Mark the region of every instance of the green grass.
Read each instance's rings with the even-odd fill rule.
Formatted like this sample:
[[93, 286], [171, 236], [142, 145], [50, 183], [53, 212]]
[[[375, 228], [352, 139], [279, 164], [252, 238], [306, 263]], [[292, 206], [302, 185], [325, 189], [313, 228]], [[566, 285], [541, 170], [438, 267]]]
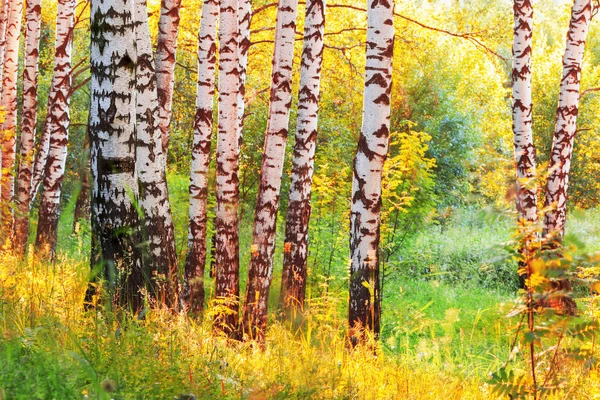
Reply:
[[[505, 317], [517, 301], [513, 261], [507, 259], [503, 246], [510, 239], [512, 224], [510, 216], [485, 210], [459, 209], [445, 227], [429, 226], [407, 241], [396, 258], [386, 265], [381, 339], [376, 358], [368, 348], [351, 351], [346, 348], [347, 261], [335, 261], [329, 281], [324, 282], [324, 266], [330, 258], [326, 252], [311, 256], [311, 274], [306, 313], [291, 326], [280, 323], [272, 313], [264, 351], [250, 344], [232, 343], [212, 333], [210, 312], [200, 321], [153, 308], [143, 320], [106, 312], [101, 304], [94, 311], [84, 311], [81, 304], [88, 276], [89, 226], [78, 235], [72, 235], [72, 212], [75, 199], [71, 199], [62, 213], [59, 231], [59, 259], [55, 264], [39, 263], [29, 257], [23, 262], [6, 253], [0, 259], [0, 399], [69, 399], [73, 398], [162, 399], [192, 393], [198, 398], [416, 398], [487, 398], [491, 396], [484, 381], [506, 361], [514, 335], [516, 321]], [[566, 239], [585, 251], [599, 250], [600, 212], [593, 210], [572, 212]], [[178, 248], [183, 255], [187, 233], [187, 178], [172, 173], [169, 178]], [[247, 212], [240, 227], [242, 296], [251, 240], [252, 215]], [[276, 310], [282, 257], [280, 231], [270, 305]], [[597, 380], [591, 380], [580, 392], [572, 393], [572, 398], [587, 398], [597, 389]]]

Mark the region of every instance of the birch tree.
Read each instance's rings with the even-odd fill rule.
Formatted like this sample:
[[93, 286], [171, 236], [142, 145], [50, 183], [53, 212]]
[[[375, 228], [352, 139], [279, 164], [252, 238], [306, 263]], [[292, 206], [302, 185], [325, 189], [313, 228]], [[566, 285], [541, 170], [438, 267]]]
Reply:
[[194, 133], [189, 193], [189, 211], [188, 248], [185, 266], [184, 295], [188, 310], [194, 312], [202, 312], [204, 300], [204, 276], [206, 256], [207, 209], [208, 177], [213, 119], [214, 84], [216, 59], [216, 29], [219, 13], [219, 2], [215, 0], [204, 0], [198, 38], [198, 70], [196, 104], [196, 111], [194, 121]]
[[60, 206], [62, 183], [65, 172], [70, 116], [71, 67], [74, 21], [74, 16], [76, 4], [76, 0], [59, 0], [57, 12], [55, 58], [55, 62], [52, 86], [54, 86], [53, 97], [49, 103], [50, 107], [48, 111], [47, 128], [50, 134], [47, 160], [44, 168], [43, 187], [40, 203], [36, 242], [36, 247], [39, 252], [53, 256], [57, 240], [58, 223], [60, 215]]
[[563, 66], [552, 148], [549, 163], [549, 174], [546, 186], [544, 207], [550, 207], [550, 210], [546, 212], [544, 220], [544, 237], [559, 238], [563, 236], [566, 219], [566, 209], [569, 174], [576, 129], [580, 91], [580, 83], [582, 63], [589, 26], [592, 18], [593, 6], [592, 0], [574, 0], [570, 22], [567, 34], [566, 47], [563, 59]]
[[530, 0], [514, 0], [514, 29], [513, 52], [512, 84], [513, 102], [512, 108], [514, 141], [514, 152], [518, 190], [516, 199], [518, 215], [521, 223], [534, 223], [537, 219], [537, 197], [535, 188], [529, 184], [535, 176], [536, 162], [536, 150], [533, 142], [532, 127], [532, 75], [531, 62], [532, 40], [533, 10]]
[[9, 205], [14, 195], [14, 180], [13, 169], [15, 161], [16, 143], [17, 99], [18, 58], [23, 6], [23, 0], [11, 0], [9, 4], [9, 12], [6, 27], [6, 40], [4, 48], [4, 69], [2, 77], [2, 88], [0, 98], [0, 108], [4, 110], [4, 121], [0, 129], [0, 137], [2, 144], [2, 156], [1, 163], [2, 171], [0, 183], [1, 187], [0, 203], [2, 231], [9, 232], [12, 227], [12, 215]]
[[163, 153], [167, 154], [168, 145], [170, 134], [169, 132], [171, 119], [172, 101], [174, 78], [174, 71], [176, 59], [176, 49], [180, 18], [179, 14], [181, 6], [181, 0], [162, 0], [158, 32], [158, 43], [156, 55], [156, 74], [158, 85], [159, 117], [160, 116], [159, 124], [162, 136]]
[[138, 195], [135, 153], [136, 138], [135, 133], [136, 104], [135, 87], [136, 46], [135, 39], [134, 0], [91, 0], [91, 59], [90, 149], [92, 180], [92, 266], [103, 265], [103, 278], [107, 281], [109, 292], [117, 303], [138, 310], [143, 304], [139, 290], [146, 283], [141, 266], [141, 256], [137, 245], [140, 241], [137, 236], [138, 218], [134, 205]]
[[[4, 58], [5, 47], [6, 41], [6, 29], [9, 11], [9, 0], [1, 0], [0, 3], [0, 85], [3, 84]], [[1, 92], [1, 86], [0, 89]]]
[[[40, 139], [35, 145], [35, 156], [33, 164], [32, 176], [30, 194], [30, 210], [33, 205], [40, 185], [44, 177], [45, 167], [48, 155], [50, 143], [51, 114], [49, 112], [46, 117], [43, 130]], [[56, 97], [56, 88], [54, 87], [58, 82], [53, 79], [52, 81], [48, 98], [48, 110], [52, 109], [52, 104]]]
[[349, 323], [351, 330], [351, 339], [354, 344], [360, 337], [360, 329], [370, 329], [377, 337], [380, 329], [380, 319], [381, 309], [379, 287], [379, 268], [378, 249], [380, 237], [380, 217], [382, 182], [382, 169], [387, 156], [390, 119], [390, 97], [392, 81], [392, 60], [394, 40], [393, 9], [393, 2], [369, 0], [367, 10], [367, 37], [362, 126], [356, 154], [354, 159], [350, 229], [350, 253], [351, 257], [349, 299]]
[[284, 254], [284, 261], [280, 299], [285, 309], [292, 310], [303, 309], [306, 285], [308, 246], [308, 229], [311, 210], [311, 191], [318, 122], [318, 109], [320, 93], [320, 76], [323, 57], [324, 41], [325, 5], [323, 0], [308, 0], [306, 6], [304, 37], [301, 70], [296, 131], [286, 223]]
[[238, 45], [239, 61], [240, 87], [238, 95], [238, 111], [237, 115], [238, 121], [238, 136], [241, 147], [242, 139], [242, 134], [244, 122], [245, 104], [245, 93], [248, 57], [248, 52], [251, 44], [250, 39], [250, 31], [252, 16], [252, 5], [250, 0], [238, 0], [238, 18], [239, 28]]
[[291, 85], [297, 6], [297, 0], [279, 0], [277, 14], [269, 111], [263, 154], [254, 222], [251, 257], [243, 317], [243, 332], [252, 338], [262, 339], [267, 321], [267, 310], [269, 290], [272, 279], [276, 224], [282, 173], [288, 129], [291, 100]]
[[148, 23], [146, 0], [135, 0], [135, 35], [137, 47], [136, 80], [136, 166], [139, 183], [139, 204], [143, 212], [143, 237], [147, 247], [144, 248], [145, 255], [143, 262], [145, 269], [150, 275], [153, 290], [159, 301], [173, 307], [177, 301], [177, 257], [174, 238], [174, 231], [168, 194], [165, 165], [159, 121], [159, 107], [157, 99], [157, 88], [152, 49]]
[[41, 18], [41, 9], [40, 0], [28, 0], [26, 6], [26, 31], [25, 64], [23, 74], [23, 95], [20, 146], [20, 159], [17, 182], [17, 209], [15, 217], [14, 240], [13, 245], [16, 251], [23, 255], [29, 233], [29, 207], [31, 186], [33, 154], [37, 116], [37, 93], [39, 49]]
[[215, 323], [218, 328], [231, 335], [237, 330], [239, 306], [239, 256], [238, 215], [239, 193], [238, 165], [239, 149], [237, 116], [238, 94], [240, 87], [238, 45], [238, 2], [234, 0], [221, 0], [220, 5], [219, 32], [219, 67], [218, 130], [217, 151], [216, 192], [215, 249], [216, 272], [215, 295], [216, 299], [225, 303], [230, 310], [221, 312], [216, 316]]

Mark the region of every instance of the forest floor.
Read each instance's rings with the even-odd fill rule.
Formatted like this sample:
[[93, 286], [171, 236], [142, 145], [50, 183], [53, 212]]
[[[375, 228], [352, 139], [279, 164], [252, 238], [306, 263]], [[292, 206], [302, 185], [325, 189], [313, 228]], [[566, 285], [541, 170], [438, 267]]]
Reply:
[[[518, 346], [511, 353], [518, 319], [506, 317], [519, 303], [512, 263], [503, 249], [512, 232], [511, 218], [484, 210], [461, 210], [443, 226], [428, 227], [406, 243], [402, 258], [389, 263], [384, 291], [382, 334], [376, 351], [369, 347], [348, 350], [346, 338], [344, 267], [340, 266], [338, 275], [309, 289], [306, 312], [292, 323], [278, 321], [274, 312], [263, 350], [254, 344], [231, 342], [212, 333], [210, 308], [202, 320], [151, 307], [143, 319], [107, 312], [102, 304], [87, 312], [81, 305], [89, 276], [87, 230], [73, 236], [70, 206], [65, 209], [61, 223], [60, 256], [55, 264], [40, 263], [30, 257], [21, 262], [7, 252], [0, 256], [0, 399], [189, 399], [193, 398], [270, 399], [306, 398], [343, 399], [495, 399], [489, 380], [492, 373], [509, 363], [515, 372], [527, 373], [526, 352]], [[569, 225], [567, 241], [588, 252], [600, 250], [600, 211], [573, 211]], [[552, 398], [600, 398], [600, 380], [595, 366], [568, 366], [564, 386]], [[275, 276], [272, 298], [277, 299], [279, 276]], [[591, 312], [582, 299], [582, 312]]]

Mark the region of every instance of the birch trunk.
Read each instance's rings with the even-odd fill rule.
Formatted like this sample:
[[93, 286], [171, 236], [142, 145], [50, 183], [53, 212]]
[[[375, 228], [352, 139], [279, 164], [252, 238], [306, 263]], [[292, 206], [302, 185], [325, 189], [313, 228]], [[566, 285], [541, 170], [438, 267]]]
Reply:
[[311, 192], [318, 123], [318, 109], [320, 93], [320, 76], [323, 57], [324, 41], [325, 5], [323, 0], [308, 0], [306, 6], [303, 53], [302, 58], [296, 132], [286, 224], [284, 252], [284, 262], [280, 298], [280, 302], [287, 312], [301, 310], [304, 304], [307, 272], [308, 238], [308, 229], [311, 210]]
[[[549, 248], [554, 248], [563, 237], [566, 220], [566, 209], [570, 167], [575, 136], [580, 94], [580, 80], [586, 40], [594, 6], [591, 0], [575, 0], [573, 6], [566, 42], [566, 47], [563, 59], [563, 67], [552, 147], [548, 168], [549, 174], [545, 190], [545, 199], [544, 206], [547, 210], [544, 218], [543, 235], [547, 241], [545, 245]], [[574, 315], [578, 305], [567, 295], [560, 294], [541, 301], [539, 306], [555, 308], [559, 313]], [[562, 293], [570, 293], [572, 289], [570, 281], [566, 279], [552, 280], [550, 290]]]
[[135, 155], [136, 138], [135, 131], [136, 106], [135, 83], [136, 47], [135, 39], [134, 6], [133, 0], [91, 0], [91, 76], [90, 147], [92, 182], [92, 229], [93, 235], [92, 266], [103, 265], [103, 277], [107, 282], [109, 292], [114, 302], [137, 311], [144, 305], [139, 290], [146, 285], [148, 277], [143, 275], [140, 252], [138, 248], [138, 218], [134, 204], [138, 196], [138, 186]]
[[534, 223], [537, 219], [537, 197], [535, 189], [529, 183], [535, 178], [536, 166], [536, 150], [533, 142], [532, 129], [532, 75], [531, 62], [532, 40], [533, 10], [530, 0], [514, 0], [514, 29], [512, 83], [513, 102], [512, 109], [513, 118], [514, 150], [518, 191], [516, 201], [519, 220], [523, 223]]
[[145, 256], [143, 261], [145, 269], [150, 275], [153, 293], [159, 302], [170, 307], [177, 305], [177, 257], [174, 236], [174, 231], [169, 200], [164, 157], [159, 126], [159, 107], [157, 97], [157, 87], [152, 48], [148, 24], [146, 0], [135, 0], [135, 17], [137, 52], [136, 75], [136, 88], [137, 92], [136, 103], [136, 166], [139, 183], [139, 203], [144, 215], [142, 229], [144, 241], [147, 245], [144, 249]]
[[573, 5], [571, 18], [567, 35], [566, 47], [563, 59], [563, 68], [552, 148], [548, 167], [550, 172], [546, 185], [544, 207], [552, 207], [545, 213], [543, 236], [550, 238], [559, 239], [563, 236], [566, 219], [566, 209], [569, 174], [576, 129], [580, 91], [581, 68], [589, 25], [592, 17], [593, 5], [591, 0], [575, 0]]
[[238, 5], [238, 15], [239, 31], [238, 42], [240, 85], [238, 96], [238, 111], [237, 115], [238, 121], [238, 136], [240, 147], [242, 143], [242, 135], [244, 122], [245, 104], [245, 91], [248, 57], [248, 53], [250, 46], [250, 31], [252, 16], [252, 5], [250, 0], [239, 0]]
[[[6, 39], [6, 29], [9, 11], [8, 5], [10, 0], [1, 0], [0, 3], [0, 84], [4, 83], [3, 82], [4, 58]], [[0, 90], [1, 93], [1, 87]]]
[[[40, 185], [44, 177], [45, 167], [48, 155], [50, 142], [51, 114], [49, 112], [46, 117], [43, 130], [39, 141], [36, 145], [35, 156], [35, 160], [33, 164], [32, 179], [30, 194], [30, 202], [29, 207], [32, 208]], [[52, 109], [52, 104], [56, 96], [55, 92], [57, 88], [53, 88], [54, 80], [53, 78], [48, 99], [48, 110]]]
[[267, 321], [267, 310], [269, 290], [272, 279], [276, 224], [282, 172], [289, 121], [291, 98], [291, 82], [294, 48], [296, 14], [297, 10], [297, 0], [279, 0], [278, 7], [274, 50], [269, 114], [262, 161], [259, 188], [256, 205], [251, 256], [243, 318], [243, 332], [251, 338], [263, 339]]
[[204, 297], [204, 278], [206, 254], [207, 206], [208, 182], [213, 116], [214, 85], [216, 57], [216, 29], [219, 13], [219, 0], [204, 0], [198, 38], [198, 70], [196, 108], [194, 123], [194, 139], [193, 143], [189, 195], [190, 193], [189, 212], [188, 248], [185, 266], [184, 297], [188, 310], [195, 313], [203, 311]]
[[156, 55], [156, 74], [158, 85], [159, 117], [160, 116], [159, 124], [162, 136], [163, 154], [167, 155], [168, 144], [170, 135], [169, 131], [171, 119], [172, 101], [177, 40], [180, 19], [179, 14], [181, 6], [181, 0], [161, 0], [161, 13], [159, 22], [158, 37], [158, 43]]
[[360, 338], [362, 328], [371, 330], [377, 338], [379, 333], [381, 308], [379, 288], [379, 267], [378, 250], [380, 235], [381, 182], [383, 165], [387, 156], [390, 120], [390, 97], [392, 82], [392, 61], [394, 40], [393, 9], [393, 2], [369, 0], [367, 10], [367, 37], [362, 129], [354, 162], [350, 231], [350, 249], [351, 257], [349, 299], [349, 320], [351, 339], [354, 345]]
[[9, 206], [14, 197], [14, 179], [13, 170], [15, 161], [16, 143], [17, 99], [18, 58], [23, 6], [23, 0], [12, 0], [9, 4], [9, 15], [7, 20], [5, 49], [4, 70], [2, 77], [2, 89], [0, 97], [0, 106], [4, 111], [4, 121], [0, 129], [0, 137], [2, 144], [2, 153], [1, 164], [2, 170], [0, 182], [1, 187], [0, 204], [0, 222], [3, 232], [10, 232], [12, 225], [12, 213]]
[[24, 254], [29, 232], [29, 209], [32, 173], [33, 156], [37, 111], [37, 91], [41, 12], [40, 0], [28, 0], [26, 7], [26, 34], [25, 63], [23, 75], [23, 97], [20, 144], [20, 160], [17, 183], [17, 209], [15, 217], [14, 248], [20, 254]]
[[86, 134], [84, 144], [84, 149], [83, 149], [85, 156], [81, 164], [80, 170], [81, 182], [75, 205], [73, 220], [73, 233], [77, 235], [80, 231], [81, 221], [90, 219], [90, 186], [89, 182], [90, 168], [90, 160], [88, 155], [90, 150], [89, 135], [89, 131], [86, 130]]
[[71, 62], [74, 22], [74, 16], [76, 4], [76, 0], [59, 0], [57, 12], [55, 57], [54, 73], [53, 78], [54, 96], [50, 105], [48, 122], [50, 135], [48, 155], [44, 171], [42, 196], [40, 202], [36, 242], [37, 251], [44, 255], [54, 256], [57, 239], [57, 234], [60, 211], [61, 189], [65, 171], [70, 119]]
[[238, 215], [239, 193], [238, 165], [239, 151], [237, 113], [238, 94], [240, 85], [238, 54], [238, 2], [234, 0], [222, 0], [220, 4], [219, 37], [219, 82], [218, 115], [219, 121], [217, 147], [216, 210], [215, 227], [216, 231], [215, 248], [216, 274], [215, 297], [231, 310], [218, 313], [215, 319], [215, 326], [231, 336], [237, 331], [239, 307], [239, 258]]

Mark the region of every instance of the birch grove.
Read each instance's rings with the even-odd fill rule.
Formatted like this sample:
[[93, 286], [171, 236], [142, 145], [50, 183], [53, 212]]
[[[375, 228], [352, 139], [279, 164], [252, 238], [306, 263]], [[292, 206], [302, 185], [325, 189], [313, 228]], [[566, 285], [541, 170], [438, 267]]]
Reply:
[[378, 336], [380, 329], [380, 317], [381, 309], [379, 289], [380, 284], [378, 250], [380, 235], [381, 181], [383, 165], [387, 156], [390, 121], [390, 99], [392, 80], [392, 59], [394, 42], [393, 3], [369, 0], [367, 8], [367, 43], [362, 122], [362, 128], [353, 167], [353, 175], [350, 229], [350, 253], [349, 322], [353, 344], [360, 339], [360, 329], [368, 329]]
[[284, 258], [280, 299], [285, 309], [298, 310], [303, 308], [306, 287], [308, 246], [308, 229], [311, 210], [311, 192], [317, 134], [320, 91], [320, 78], [324, 46], [325, 4], [323, 0], [308, 0], [306, 6], [306, 10], [298, 105], [294, 151], [293, 156], [285, 235]]
[[91, 95], [90, 122], [90, 143], [92, 182], [92, 265], [103, 265], [102, 277], [107, 283], [110, 296], [116, 303], [127, 306], [134, 310], [139, 310], [143, 304], [139, 289], [145, 286], [146, 277], [142, 274], [138, 229], [138, 216], [134, 206], [138, 193], [135, 147], [136, 95], [134, 90], [136, 57], [135, 24], [133, 18], [135, 9], [133, 0], [120, 1], [92, 0], [91, 5], [92, 34], [91, 39]]
[[215, 298], [223, 303], [230, 310], [221, 312], [216, 317], [216, 324], [218, 328], [231, 335], [237, 331], [239, 302], [239, 225], [238, 214], [239, 192], [238, 166], [239, 150], [237, 113], [238, 103], [238, 95], [240, 87], [238, 46], [238, 9], [236, 0], [221, 0], [220, 5], [219, 30], [219, 66], [218, 131], [216, 159], [217, 167], [216, 176], [216, 200], [217, 198], [215, 225], [216, 234], [215, 253], [216, 269]]
[[279, 0], [277, 14], [269, 110], [263, 153], [255, 213], [250, 265], [248, 273], [248, 280], [244, 307], [243, 324], [244, 333], [253, 338], [260, 338], [264, 333], [267, 321], [267, 310], [269, 293], [272, 277], [277, 215], [286, 142], [288, 130], [291, 101], [291, 85], [297, 6], [297, 0]]
[[20, 159], [17, 177], [17, 195], [13, 246], [20, 254], [24, 253], [29, 233], [29, 210], [33, 162], [33, 156], [37, 117], [38, 69], [41, 15], [41, 6], [39, 0], [28, 0], [26, 6], [26, 31], [25, 64], [23, 72], [23, 99], [21, 120]]
[[185, 265], [184, 296], [188, 309], [193, 312], [199, 312], [203, 310], [204, 297], [204, 275], [206, 259], [207, 205], [207, 198], [209, 187], [209, 171], [213, 116], [214, 86], [216, 58], [216, 30], [219, 14], [219, 2], [215, 0], [204, 0], [198, 38], [198, 75], [196, 88], [196, 111], [194, 119], [194, 138], [193, 142], [189, 192], [190, 196], [189, 205], [188, 250]]
[[143, 260], [144, 268], [150, 276], [153, 292], [160, 302], [172, 307], [177, 303], [177, 257], [174, 238], [174, 231], [168, 194], [165, 165], [161, 134], [159, 127], [159, 113], [156, 78], [148, 20], [146, 0], [135, 0], [135, 12], [134, 16], [136, 49], [137, 53], [136, 72], [136, 168], [139, 185], [139, 206], [143, 212], [142, 235], [145, 243]]
[[73, 38], [74, 20], [76, 0], [59, 0], [57, 12], [55, 58], [52, 98], [49, 102], [48, 119], [46, 128], [49, 132], [49, 142], [47, 159], [44, 167], [43, 188], [40, 203], [36, 242], [37, 251], [43, 254], [54, 255], [57, 239], [62, 183], [64, 178], [65, 170], [70, 119], [71, 78], [71, 62]]
[[0, 222], [3, 232], [9, 232], [13, 226], [12, 213], [9, 207], [14, 195], [14, 180], [13, 169], [15, 161], [16, 145], [17, 99], [18, 59], [23, 6], [23, 0], [11, 0], [9, 4], [9, 12], [6, 25], [6, 39], [4, 47], [4, 70], [2, 76], [2, 86], [0, 98], [0, 107], [4, 113], [4, 121], [0, 128], [0, 137], [2, 148], [0, 190], [0, 202]]

